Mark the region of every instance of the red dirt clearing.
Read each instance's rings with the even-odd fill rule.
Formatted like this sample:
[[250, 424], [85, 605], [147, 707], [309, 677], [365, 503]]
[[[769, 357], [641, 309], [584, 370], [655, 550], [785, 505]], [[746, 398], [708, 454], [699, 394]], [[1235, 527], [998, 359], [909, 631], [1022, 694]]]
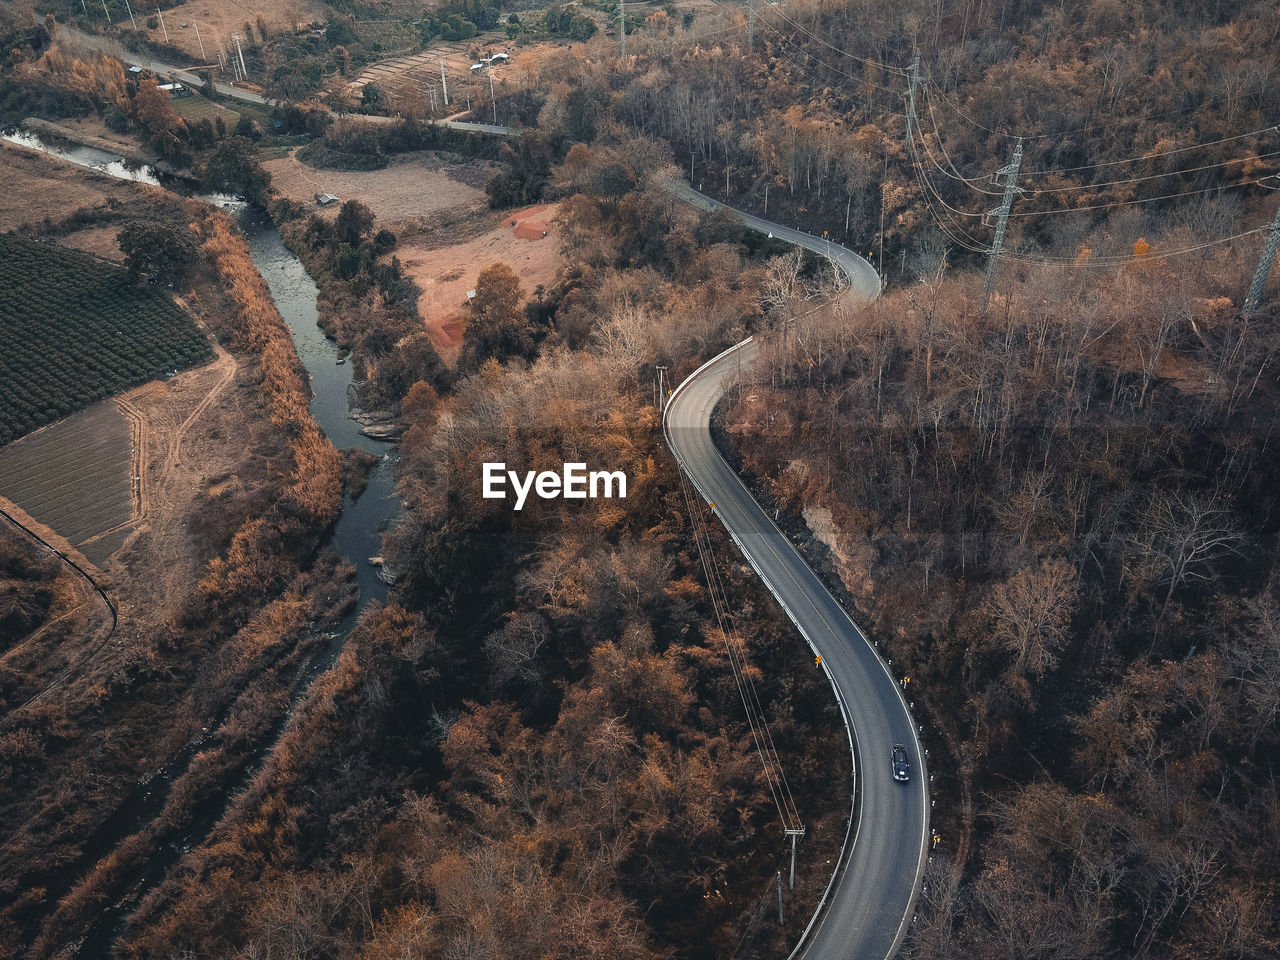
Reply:
[[447, 363], [456, 364], [461, 342], [463, 317], [468, 291], [474, 289], [480, 271], [496, 262], [504, 262], [519, 275], [524, 295], [532, 296], [537, 286], [549, 286], [554, 282], [562, 263], [559, 234], [552, 221], [558, 209], [556, 204], [541, 204], [507, 213], [498, 227], [476, 238], [445, 247], [426, 247], [427, 241], [409, 237], [397, 251], [407, 272], [423, 291], [419, 301], [419, 310], [436, 348]]

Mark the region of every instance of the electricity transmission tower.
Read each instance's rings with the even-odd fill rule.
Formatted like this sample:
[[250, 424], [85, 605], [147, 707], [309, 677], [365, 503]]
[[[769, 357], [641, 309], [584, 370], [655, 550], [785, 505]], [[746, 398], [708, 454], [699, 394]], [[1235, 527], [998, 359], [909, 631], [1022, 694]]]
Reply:
[[1280, 246], [1280, 210], [1279, 208], [1268, 230], [1268, 238], [1247, 294], [1242, 310], [1242, 314], [1247, 320], [1256, 311], [1276, 256], [1277, 250]]
[[233, 34], [232, 38], [236, 48], [242, 78], [247, 80], [248, 76], [247, 69], [244, 58], [241, 43], [241, 34]]
[[993, 176], [993, 180], [998, 184], [1001, 176], [1005, 177], [1005, 190], [1001, 206], [987, 213], [987, 217], [998, 216], [994, 239], [989, 253], [984, 286], [983, 315], [987, 314], [990, 297], [994, 287], [996, 271], [1006, 231], [1008, 219], [1015, 195], [1023, 190], [1016, 184], [1022, 159], [1023, 141], [1020, 136], [1016, 142], [1013, 158], [1010, 164], [998, 170]]
[[906, 136], [906, 143], [909, 152], [917, 119], [915, 96], [920, 80], [920, 56], [917, 50], [912, 61], [907, 98]]

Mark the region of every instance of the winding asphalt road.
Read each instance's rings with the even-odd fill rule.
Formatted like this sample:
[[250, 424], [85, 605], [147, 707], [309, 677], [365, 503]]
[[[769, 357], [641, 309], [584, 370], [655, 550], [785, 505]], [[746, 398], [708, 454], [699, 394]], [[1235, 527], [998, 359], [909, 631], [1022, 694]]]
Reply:
[[[839, 862], [820, 905], [792, 957], [810, 960], [885, 960], [898, 950], [910, 922], [927, 857], [928, 825], [927, 775], [916, 730], [898, 686], [868, 640], [755, 501], [712, 443], [709, 420], [716, 403], [739, 372], [753, 361], [759, 345], [750, 337], [697, 369], [673, 393], [664, 413], [664, 430], [671, 450], [742, 551], [821, 661], [844, 715], [853, 757], [854, 783], [848, 832]], [[880, 279], [870, 264], [852, 252], [820, 238], [734, 210], [748, 227], [813, 251], [835, 262], [849, 284], [850, 295], [870, 300], [879, 294]], [[904, 744], [912, 764], [912, 780], [906, 784], [893, 781], [890, 760], [893, 744]], [[668, 185], [674, 196], [708, 210], [725, 207], [679, 180]], [[197, 76], [158, 61], [125, 55], [127, 59], [157, 73], [197, 85]], [[497, 125], [459, 121], [435, 121], [454, 129], [507, 136], [513, 131]], [[217, 92], [245, 101], [267, 105], [265, 97], [220, 83]], [[364, 117], [371, 122], [395, 122], [393, 117]]]
[[[884, 960], [896, 952], [909, 925], [927, 856], [928, 818], [927, 775], [918, 738], [899, 686], [866, 638], [755, 500], [715, 447], [710, 432], [710, 417], [719, 398], [756, 356], [758, 345], [751, 337], [714, 358], [689, 376], [671, 395], [664, 416], [664, 431], [673, 454], [816, 654], [820, 655], [843, 711], [850, 734], [857, 788], [851, 810], [851, 826], [843, 855], [823, 903], [793, 956], [814, 960]], [[879, 293], [880, 279], [868, 262], [835, 244], [749, 215], [739, 214], [749, 227], [805, 247], [833, 260], [846, 276], [851, 294], [869, 300]], [[894, 744], [903, 744], [912, 763], [911, 780], [902, 784], [893, 779], [890, 760]], [[670, 187], [675, 195], [709, 209], [723, 206], [680, 182]], [[832, 790], [849, 789], [842, 781], [831, 783]]]

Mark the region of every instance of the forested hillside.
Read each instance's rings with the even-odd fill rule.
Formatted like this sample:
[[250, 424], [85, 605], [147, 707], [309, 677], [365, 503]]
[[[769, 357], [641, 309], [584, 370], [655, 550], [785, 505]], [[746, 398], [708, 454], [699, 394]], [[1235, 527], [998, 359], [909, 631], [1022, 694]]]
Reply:
[[774, 340], [728, 415], [729, 430], [750, 469], [780, 504], [802, 513], [828, 547], [836, 575], [854, 593], [946, 748], [934, 761], [937, 828], [947, 856], [935, 858], [909, 954], [921, 957], [1265, 957], [1280, 943], [1273, 897], [1277, 881], [1276, 712], [1280, 703], [1274, 431], [1278, 395], [1272, 364], [1279, 341], [1271, 318], [1243, 322], [1224, 294], [1241, 284], [1239, 257], [1226, 250], [1200, 262], [1050, 273], [1026, 267], [984, 318], [980, 274], [945, 275], [938, 260], [920, 284], [865, 307], [810, 314]]
[[[616, 69], [609, 59], [560, 63], [538, 121], [543, 134], [590, 140], [615, 123], [671, 142], [687, 177], [713, 195], [881, 256], [881, 223], [887, 274], [894, 281], [911, 281], [904, 259], [919, 240], [935, 233], [953, 248], [953, 257], [971, 258], [990, 244], [993, 226], [983, 215], [999, 205], [1002, 188], [990, 175], [1011, 162], [1017, 137], [1025, 138], [1020, 195], [1010, 224], [1009, 245], [1017, 253], [1069, 258], [1126, 254], [1163, 219], [1185, 230], [1166, 250], [1217, 239], [1265, 224], [1274, 210], [1258, 180], [1274, 169], [1280, 138], [1273, 127], [1280, 103], [1267, 77], [1275, 69], [1274, 10], [1255, 0], [1212, 4], [961, 0], [891, 4], [820, 0], [758, 7], [752, 32], [741, 9], [721, 4], [703, 29], [672, 33], [650, 24], [628, 39], [629, 60]], [[921, 57], [913, 136], [906, 138], [907, 96], [913, 52]], [[1200, 201], [1220, 200], [1208, 211]]]

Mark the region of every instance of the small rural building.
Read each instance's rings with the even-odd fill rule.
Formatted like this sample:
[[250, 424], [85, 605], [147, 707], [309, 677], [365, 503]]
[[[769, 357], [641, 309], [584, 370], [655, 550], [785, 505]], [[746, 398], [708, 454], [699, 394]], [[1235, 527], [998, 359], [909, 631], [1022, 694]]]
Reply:
[[316, 205], [322, 207], [326, 207], [339, 202], [339, 198], [334, 195], [326, 193], [318, 193], [314, 195]]
[[181, 83], [172, 82], [159, 85], [158, 89], [166, 92], [172, 97], [178, 98], [187, 97], [191, 95], [190, 91]]

